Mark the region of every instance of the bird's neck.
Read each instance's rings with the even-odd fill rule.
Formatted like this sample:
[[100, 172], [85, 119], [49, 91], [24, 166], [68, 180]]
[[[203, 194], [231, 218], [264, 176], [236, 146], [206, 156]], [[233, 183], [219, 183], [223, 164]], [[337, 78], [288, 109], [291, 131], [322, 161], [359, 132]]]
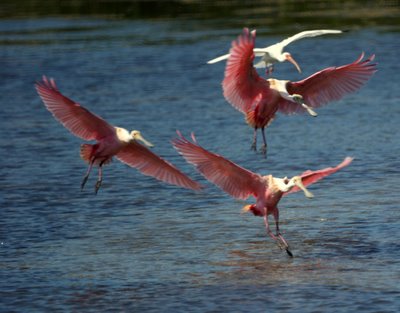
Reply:
[[292, 180], [293, 179], [289, 180], [286, 178], [276, 178], [271, 176], [272, 178], [272, 184], [278, 188], [280, 192], [287, 192], [291, 190], [295, 185], [294, 181]]
[[126, 129], [118, 127], [115, 127], [116, 131], [117, 138], [122, 142], [128, 143], [133, 140], [132, 136]]
[[286, 88], [286, 84], [290, 81], [286, 80], [281, 80], [270, 78], [272, 79], [268, 79], [269, 84], [271, 89], [273, 89], [279, 92], [280, 96], [290, 101], [294, 101], [293, 98], [288, 92]]

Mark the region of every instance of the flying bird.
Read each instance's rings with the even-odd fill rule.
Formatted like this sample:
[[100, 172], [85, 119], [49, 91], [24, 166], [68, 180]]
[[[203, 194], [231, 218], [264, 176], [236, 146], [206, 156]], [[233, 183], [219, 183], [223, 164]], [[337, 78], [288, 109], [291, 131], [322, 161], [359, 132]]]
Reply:
[[256, 33], [245, 28], [237, 40], [233, 41], [222, 84], [224, 97], [232, 106], [244, 114], [246, 121], [254, 130], [252, 149], [256, 150], [256, 143], [257, 129], [261, 129], [263, 137], [262, 153], [266, 155], [267, 144], [264, 130], [273, 120], [277, 111], [287, 114], [297, 113], [306, 111], [314, 117], [318, 114], [312, 109], [342, 98], [346, 95], [361, 88], [376, 71], [376, 64], [370, 63], [374, 60], [374, 55], [363, 61], [364, 53], [354, 62], [343, 66], [326, 68], [300, 81], [292, 82], [288, 80], [266, 79], [259, 76], [253, 65], [253, 61], [255, 57], [254, 50]]
[[[286, 250], [289, 255], [292, 256], [288, 243], [281, 234], [279, 226], [279, 211], [277, 206], [282, 197], [288, 194], [302, 190], [307, 198], [311, 198], [314, 196], [306, 187], [318, 181], [327, 176], [332, 174], [349, 165], [354, 160], [350, 157], [346, 157], [343, 162], [336, 166], [313, 171], [308, 170], [298, 176], [279, 178], [269, 175], [263, 176], [246, 169], [217, 154], [215, 154], [201, 147], [197, 142], [193, 133], [192, 136], [193, 143], [188, 140], [178, 131], [179, 138], [175, 138], [172, 142], [177, 151], [185, 158], [187, 162], [193, 164], [200, 173], [208, 180], [236, 199], [245, 200], [251, 196], [255, 197], [256, 203], [243, 206], [243, 212], [251, 212], [256, 216], [263, 217], [267, 233], [278, 245], [282, 249]], [[275, 234], [271, 231], [268, 220], [269, 215], [273, 215], [275, 222], [276, 230]]]
[[[329, 34], [338, 34], [343, 32], [340, 30], [309, 30], [307, 31], [303, 31], [284, 40], [264, 48], [253, 48], [256, 57], [261, 57], [260, 61], [254, 66], [257, 68], [267, 68], [267, 74], [272, 73], [273, 69], [273, 65], [278, 62], [283, 62], [288, 61], [292, 63], [300, 73], [301, 72], [301, 68], [291, 55], [289, 52], [283, 52], [284, 48], [291, 43], [300, 39], [319, 36]], [[227, 54], [208, 61], [207, 64], [213, 64], [218, 62], [229, 58], [230, 54]]]
[[139, 170], [142, 174], [150, 176], [167, 183], [190, 189], [198, 190], [202, 187], [199, 184], [192, 180], [171, 164], [152, 152], [144, 146], [152, 147], [153, 145], [142, 137], [140, 131], [134, 130], [130, 132], [123, 128], [113, 126], [100, 117], [92, 113], [81, 105], [66, 97], [58, 90], [54, 80], [43, 76], [43, 81], [36, 83], [35, 87], [45, 106], [60, 123], [64, 125], [71, 133], [80, 138], [87, 141], [96, 140], [97, 144], [81, 144], [80, 155], [83, 160], [89, 163], [89, 166], [81, 184], [82, 191], [94, 164], [98, 166], [98, 178], [95, 188], [96, 195], [102, 183], [102, 167], [111, 162], [113, 156], [130, 166]]

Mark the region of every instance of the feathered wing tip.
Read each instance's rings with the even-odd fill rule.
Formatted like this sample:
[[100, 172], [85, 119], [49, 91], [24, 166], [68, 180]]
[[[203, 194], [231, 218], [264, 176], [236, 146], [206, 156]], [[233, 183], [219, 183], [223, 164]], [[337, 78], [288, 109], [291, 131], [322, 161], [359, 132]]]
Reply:
[[[318, 170], [312, 171], [313, 170], [308, 170], [304, 172], [299, 176], [301, 176], [303, 185], [307, 187], [308, 186], [340, 170], [349, 165], [355, 159], [352, 157], [346, 157], [341, 163], [334, 167], [330, 167]], [[286, 195], [295, 192], [300, 191], [300, 189], [296, 186], [289, 191], [283, 194]]]
[[236, 39], [232, 41], [232, 46], [238, 45], [245, 39], [243, 38], [247, 38], [249, 33], [249, 29], [245, 27], [244, 29], [243, 27], [242, 34], [239, 35]]
[[349, 157], [349, 156], [345, 158], [342, 163], [339, 164], [336, 168], [340, 169], [349, 165], [354, 159], [354, 157]]
[[363, 60], [365, 54], [363, 51], [357, 60], [352, 63], [355, 64], [359, 64], [364, 65], [367, 67], [372, 67], [375, 69], [371, 72], [374, 73], [378, 70], [376, 69], [377, 63], [370, 63], [373, 62], [375, 58], [375, 54], [370, 55], [367, 59]]
[[197, 140], [196, 140], [194, 132], [191, 132], [191, 137], [194, 143], [197, 144]]
[[[182, 134], [179, 130], [176, 130], [176, 132], [179, 138], [175, 138], [171, 140], [172, 145], [176, 148], [179, 153], [179, 154], [183, 155], [179, 149], [177, 149], [177, 147], [183, 144], [191, 144]], [[193, 140], [197, 145], [196, 139], [193, 131], [191, 134], [192, 141]]]
[[[176, 132], [179, 138], [178, 139], [174, 139], [170, 142], [174, 143], [176, 141], [189, 142], [182, 134], [179, 130], [176, 130]], [[194, 143], [197, 144], [197, 140], [195, 136], [194, 132], [191, 132], [191, 137]]]
[[[256, 31], [257, 30], [253, 30], [250, 32], [251, 31], [247, 28], [243, 28], [243, 30], [241, 34], [234, 40], [232, 42], [230, 50], [230, 56], [228, 60], [231, 59], [232, 55], [232, 53], [236, 47], [241, 46], [248, 44], [253, 44], [253, 46], [255, 45]], [[254, 56], [253, 54], [253, 58], [254, 60]]]
[[357, 64], [355, 63], [360, 63], [360, 61], [364, 58], [365, 54], [363, 50], [357, 60], [353, 62], [353, 63]]
[[258, 194], [265, 192], [266, 184], [265, 180], [258, 174], [252, 172], [236, 164], [220, 155], [207, 150], [195, 142], [197, 140], [192, 132], [192, 138], [194, 142], [192, 142], [187, 139], [178, 132], [179, 137], [172, 140], [173, 146], [186, 161], [191, 164], [209, 181], [235, 198], [244, 200], [251, 196], [257, 197]]
[[176, 130], [176, 132], [179, 138], [184, 138], [184, 137], [180, 131], [178, 130]]
[[116, 158], [122, 162], [136, 169], [143, 174], [149, 176], [166, 183], [193, 190], [200, 190], [204, 187], [193, 180], [168, 161], [162, 158], [143, 145], [135, 141], [134, 141], [123, 147], [116, 155]]
[[[365, 56], [365, 52], [363, 50], [360, 55], [356, 61], [353, 63], [360, 63], [361, 61], [364, 57]], [[363, 61], [364, 62], [372, 62], [375, 58], [375, 54], [372, 54], [370, 57]]]
[[57, 91], [59, 91], [57, 87], [54, 79], [52, 78], [48, 79], [44, 74], [42, 77], [42, 81], [37, 81], [35, 85], [36, 88], [39, 92], [39, 87], [44, 87]]
[[[242, 34], [241, 34], [235, 39], [231, 42], [231, 47], [229, 51], [229, 54], [223, 55], [221, 56], [208, 61], [206, 62], [209, 64], [213, 64], [220, 61], [227, 59], [229, 60], [231, 57], [231, 53], [235, 47], [239, 46], [245, 42], [247, 42], [249, 35], [249, 29], [247, 28], [243, 28]], [[256, 32], [254, 29], [251, 33], [252, 37], [253, 41], [254, 40]]]
[[375, 58], [375, 54], [372, 54], [366, 61], [372, 62], [372, 60], [373, 62]]
[[262, 93], [264, 84], [260, 82], [260, 78], [253, 66], [253, 62], [255, 57], [254, 51], [255, 39], [255, 31], [250, 32], [248, 28], [244, 28], [241, 34], [232, 43], [230, 51], [230, 55], [227, 61], [224, 73], [224, 78], [222, 82], [223, 95], [228, 102], [236, 109], [244, 114], [248, 111], [250, 106], [254, 103], [254, 99], [258, 94]]

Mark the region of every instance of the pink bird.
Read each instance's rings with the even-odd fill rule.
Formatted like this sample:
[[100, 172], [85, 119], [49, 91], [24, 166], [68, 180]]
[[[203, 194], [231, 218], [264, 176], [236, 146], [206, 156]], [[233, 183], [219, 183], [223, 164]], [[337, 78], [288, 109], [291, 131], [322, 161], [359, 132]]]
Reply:
[[123, 128], [113, 126], [100, 117], [92, 113], [79, 104], [61, 94], [56, 85], [54, 79], [49, 80], [43, 75], [43, 81], [36, 83], [35, 87], [46, 107], [58, 121], [62, 124], [72, 133], [76, 136], [84, 140], [96, 140], [97, 144], [81, 144], [80, 157], [90, 164], [81, 184], [81, 191], [87, 181], [93, 165], [99, 165], [98, 178], [95, 188], [96, 195], [102, 183], [102, 166], [111, 162], [113, 155], [122, 162], [139, 170], [142, 174], [150, 176], [167, 183], [194, 190], [198, 190], [202, 187], [192, 180], [168, 162], [164, 160], [139, 143], [139, 140], [151, 148], [152, 144], [145, 140], [139, 131], [135, 130], [130, 132]]
[[273, 120], [277, 111], [287, 114], [297, 113], [306, 111], [313, 116], [317, 115], [312, 108], [316, 108], [335, 100], [339, 100], [349, 93], [354, 92], [361, 88], [377, 70], [376, 65], [371, 63], [374, 59], [374, 55], [363, 61], [364, 53], [353, 63], [337, 67], [330, 67], [316, 73], [301, 81], [293, 82], [287, 80], [265, 79], [260, 77], [253, 65], [255, 40], [256, 33], [245, 28], [237, 40], [233, 41], [225, 71], [225, 76], [222, 83], [224, 96], [231, 105], [245, 115], [246, 122], [254, 129], [252, 148], [256, 151], [256, 143], [257, 129], [261, 128], [263, 139], [262, 153], [266, 155], [267, 144], [264, 130]]
[[[277, 205], [282, 197], [290, 193], [302, 190], [307, 198], [312, 198], [313, 195], [306, 187], [339, 170], [349, 165], [353, 159], [347, 156], [343, 162], [336, 166], [314, 171], [308, 170], [298, 176], [290, 178], [278, 178], [271, 175], [261, 176], [260, 174], [254, 173], [232, 162], [217, 154], [210, 152], [198, 145], [193, 133], [192, 138], [193, 142], [189, 141], [178, 132], [179, 138], [174, 139], [172, 143], [179, 153], [185, 158], [187, 162], [193, 164], [202, 175], [208, 180], [236, 199], [246, 200], [248, 197], [252, 196], [256, 199], [256, 203], [244, 206], [242, 211], [246, 212], [251, 211], [254, 215], [263, 217], [268, 235], [276, 242], [281, 249], [285, 249], [290, 256], [292, 256], [288, 243], [283, 237], [279, 228], [279, 211]], [[276, 235], [271, 232], [268, 221], [268, 215], [273, 215], [276, 227]]]

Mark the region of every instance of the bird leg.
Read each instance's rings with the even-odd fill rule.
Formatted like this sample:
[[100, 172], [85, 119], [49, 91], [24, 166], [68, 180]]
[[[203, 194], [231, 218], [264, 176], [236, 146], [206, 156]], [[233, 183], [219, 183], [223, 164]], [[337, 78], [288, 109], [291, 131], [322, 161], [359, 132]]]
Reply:
[[252, 150], [256, 151], [257, 147], [257, 129], [256, 127], [254, 128], [253, 141], [251, 147]]
[[99, 164], [98, 179], [95, 186], [95, 193], [97, 196], [97, 193], [100, 187], [101, 187], [102, 181], [102, 166], [105, 160], [104, 160]]
[[272, 75], [274, 69], [273, 65], [266, 65], [266, 70], [265, 72], [266, 76], [271, 75]]
[[289, 249], [289, 246], [287, 242], [281, 234], [279, 228], [279, 213], [278, 209], [275, 209], [273, 213], [275, 221], [276, 227], [276, 236], [278, 237], [280, 244], [278, 244], [282, 250], [282, 246], [284, 248], [289, 256], [293, 257], [293, 255]]
[[281, 250], [287, 248], [283, 245], [282, 241], [277, 238], [270, 229], [268, 221], [268, 217], [266, 213], [264, 216], [264, 220], [266, 228], [266, 230], [268, 234], [276, 243]]
[[265, 133], [265, 127], [261, 127], [263, 128], [260, 130], [262, 130], [263, 144], [261, 148], [261, 152], [262, 152], [265, 158], [266, 158], [267, 148], [267, 143]]
[[81, 186], [81, 191], [83, 191], [83, 189], [87, 181], [93, 165], [94, 163], [95, 158], [91, 158], [93, 159], [90, 161], [88, 169], [82, 181]]

